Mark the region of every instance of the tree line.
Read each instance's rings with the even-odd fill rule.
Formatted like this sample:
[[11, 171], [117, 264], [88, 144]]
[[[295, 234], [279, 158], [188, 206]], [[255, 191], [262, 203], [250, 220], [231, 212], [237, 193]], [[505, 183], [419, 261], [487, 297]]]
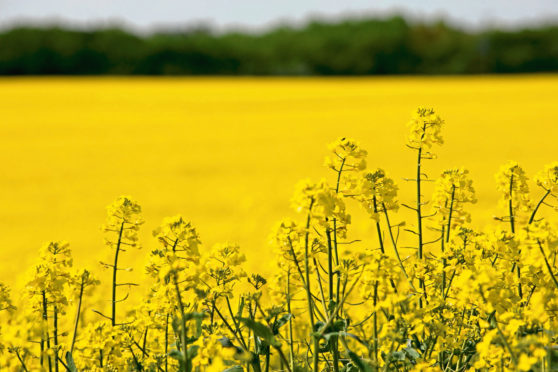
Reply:
[[302, 27], [282, 26], [260, 33], [232, 31], [223, 33], [201, 28], [184, 31], [160, 32], [141, 36], [116, 28], [85, 31], [67, 29], [60, 27], [19, 27], [0, 33], [0, 75], [291, 75], [361, 75], [523, 73], [558, 71], [558, 26], [542, 26], [535, 28], [509, 31], [493, 29], [469, 32], [451, 26], [443, 22], [412, 23], [399, 16], [386, 19], [351, 19], [335, 22], [313, 21]]

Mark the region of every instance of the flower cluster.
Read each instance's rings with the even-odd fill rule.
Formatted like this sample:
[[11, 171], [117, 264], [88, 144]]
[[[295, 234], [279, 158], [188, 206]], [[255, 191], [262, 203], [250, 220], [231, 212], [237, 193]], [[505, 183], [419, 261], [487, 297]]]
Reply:
[[[399, 188], [383, 169], [366, 169], [366, 152], [354, 140], [343, 138], [333, 143], [326, 165], [335, 171], [331, 180], [301, 181], [292, 200], [301, 218], [280, 220], [270, 238], [276, 256], [268, 277], [247, 269], [247, 259], [239, 245], [231, 243], [204, 246], [195, 226], [179, 215], [164, 219], [156, 230], [145, 268], [145, 288], [140, 301], [127, 300], [131, 291], [140, 296], [139, 285], [122, 279], [128, 270], [120, 263], [121, 254], [139, 246], [139, 229], [143, 222], [139, 203], [122, 196], [109, 206], [105, 228], [111, 261], [101, 266], [111, 269], [105, 282], [110, 284], [110, 299], [91, 270], [75, 270], [68, 242], [50, 241], [42, 247], [21, 299], [14, 299], [8, 288], [0, 283], [0, 369], [8, 371], [147, 371], [210, 372], [275, 371], [342, 372], [369, 371], [550, 371], [558, 369], [558, 227], [548, 207], [558, 188], [558, 163], [551, 163], [533, 179], [544, 191], [537, 204], [531, 204], [526, 172], [514, 162], [504, 165], [496, 177], [506, 215], [497, 219], [510, 223], [474, 229], [468, 208], [477, 199], [468, 171], [462, 168], [446, 169], [429, 189], [423, 163], [434, 144], [441, 144], [442, 119], [431, 109], [417, 109], [410, 125], [409, 146], [418, 152], [415, 183], [416, 199], [410, 203], [398, 199]], [[355, 236], [349, 229], [353, 203], [361, 206], [373, 218], [363, 218], [372, 236]], [[399, 205], [416, 213], [411, 219], [399, 210]], [[102, 313], [108, 301], [110, 312]]]

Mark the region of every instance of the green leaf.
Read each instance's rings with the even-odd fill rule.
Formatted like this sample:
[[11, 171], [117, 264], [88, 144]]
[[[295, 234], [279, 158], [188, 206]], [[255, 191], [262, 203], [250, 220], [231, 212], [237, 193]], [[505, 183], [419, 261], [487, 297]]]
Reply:
[[202, 319], [205, 317], [205, 313], [191, 312], [185, 314], [184, 320], [187, 321], [194, 319]]
[[373, 368], [367, 363], [362, 360], [357, 354], [350, 350], [347, 350], [349, 356], [354, 365], [357, 366], [360, 371], [365, 372], [373, 372]]
[[324, 334], [323, 337], [325, 339], [329, 342], [330, 337], [343, 337], [347, 338], [348, 337], [353, 339], [369, 349], [370, 349], [370, 345], [364, 341], [362, 340], [357, 336], [353, 334], [348, 332], [341, 331], [339, 332], [332, 332]]
[[255, 335], [264, 340], [270, 345], [274, 347], [280, 347], [280, 342], [276, 340], [272, 331], [269, 327], [263, 324], [248, 318], [238, 318], [238, 320], [245, 324], [247, 327], [253, 331]]
[[390, 360], [399, 361], [403, 361], [406, 359], [406, 355], [404, 352], [400, 351], [396, 351], [389, 354]]
[[234, 366], [233, 366], [222, 371], [225, 372], [243, 372], [244, 370], [242, 366], [236, 365]]
[[198, 353], [199, 347], [198, 345], [193, 345], [188, 348], [188, 356], [190, 360], [196, 357]]
[[184, 354], [181, 351], [174, 349], [169, 352], [168, 356], [181, 362], [184, 362], [185, 360]]
[[413, 359], [417, 359], [420, 358], [420, 354], [414, 349], [410, 347], [406, 347], [408, 348], [403, 349], [407, 355]]
[[274, 334], [278, 334], [279, 332], [279, 328], [288, 323], [291, 318], [292, 318], [292, 314], [288, 313], [286, 314], [285, 314], [276, 320], [274, 324]]
[[77, 368], [74, 362], [73, 356], [72, 355], [70, 351], [66, 352], [65, 357], [68, 369], [71, 372], [78, 372]]
[[236, 317], [238, 318], [242, 317], [242, 315], [245, 303], [244, 298], [245, 297], [241, 297]]

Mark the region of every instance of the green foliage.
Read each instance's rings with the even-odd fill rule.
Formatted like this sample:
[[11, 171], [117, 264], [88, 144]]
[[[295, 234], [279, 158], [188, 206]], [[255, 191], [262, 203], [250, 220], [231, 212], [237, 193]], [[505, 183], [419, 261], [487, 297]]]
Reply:
[[0, 75], [54, 74], [77, 75], [115, 74], [122, 75], [330, 75], [507, 73], [553, 71], [558, 70], [558, 26], [516, 31], [490, 30], [472, 33], [453, 28], [442, 22], [427, 24], [411, 24], [399, 16], [387, 19], [368, 19], [344, 20], [337, 23], [314, 21], [301, 28], [282, 26], [260, 34], [236, 32], [217, 34], [207, 29], [194, 29], [183, 32], [159, 33], [147, 36], [134, 35], [118, 29], [107, 29], [92, 31], [69, 30], [56, 27], [46, 28], [20, 27], [0, 34]]

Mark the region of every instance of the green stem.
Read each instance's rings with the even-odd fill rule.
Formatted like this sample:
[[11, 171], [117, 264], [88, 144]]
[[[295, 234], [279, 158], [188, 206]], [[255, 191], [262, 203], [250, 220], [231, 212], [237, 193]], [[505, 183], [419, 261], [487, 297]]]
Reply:
[[18, 359], [24, 371], [27, 372], [29, 371], [26, 366], [21, 356], [20, 355], [18, 350], [16, 349], [15, 348], [15, 352]]
[[168, 330], [169, 320], [169, 316], [168, 312], [166, 316], [165, 331], [165, 372], [168, 372]]
[[[453, 211], [454, 202], [455, 198], [455, 188], [456, 190], [455, 184], [452, 184], [452, 189], [450, 206], [448, 219], [447, 226], [446, 239], [446, 243], [449, 243], [451, 230], [451, 223]], [[442, 260], [443, 267], [442, 276], [442, 297], [445, 293], [446, 279], [447, 281], [445, 269], [447, 265], [447, 261], [445, 257]], [[442, 225], [442, 254], [445, 251], [443, 238], [444, 234], [444, 228]]]
[[290, 271], [288, 271], [287, 274], [287, 310], [291, 315], [289, 319], [289, 344], [290, 360], [289, 360], [291, 368], [291, 371], [295, 371], [295, 363], [294, 361], [295, 357], [293, 341], [293, 332], [292, 313], [291, 306], [290, 283]]
[[417, 186], [417, 208], [416, 208], [418, 220], [418, 236], [419, 242], [418, 249], [418, 255], [419, 259], [423, 259], [423, 245], [422, 222], [422, 215], [421, 210], [422, 212], [421, 193], [421, 169], [422, 151], [422, 147], [418, 148], [417, 171], [417, 176], [416, 180]]
[[111, 321], [113, 328], [116, 324], [116, 289], [117, 285], [116, 280], [117, 276], [118, 260], [122, 238], [124, 227], [124, 222], [122, 222], [119, 232], [115, 255], [113, 268], [112, 293], [112, 304]]
[[546, 192], [537, 204], [530, 217], [528, 224], [530, 224], [534, 221], [536, 213], [548, 195], [550, 194], [551, 190], [546, 190]]
[[236, 320], [236, 318], [233, 313], [229, 298], [226, 296], [225, 296], [227, 307], [232, 320], [235, 327], [236, 331], [238, 334], [244, 345], [246, 345], [246, 343], [242, 333], [240, 329], [240, 325], [239, 324]]
[[510, 225], [512, 234], [513, 233], [515, 233], [515, 219], [513, 211], [513, 201], [512, 203], [513, 197], [513, 172], [510, 177], [510, 186], [509, 188], [510, 196], [508, 205], [509, 209]]
[[[423, 260], [423, 240], [422, 217], [422, 213], [421, 190], [421, 172], [422, 150], [422, 146], [418, 149], [417, 166], [417, 176], [416, 180], [417, 186], [417, 207], [416, 207], [418, 223], [418, 256], [419, 260]], [[419, 279], [419, 288], [425, 290], [425, 287], [423, 279]], [[423, 305], [422, 296], [419, 299], [419, 306], [422, 310]], [[423, 135], [421, 138], [421, 140], [424, 136], [426, 124], [423, 129]]]
[[311, 218], [311, 211], [314, 203], [314, 199], [311, 199], [307, 218], [305, 236], [305, 261], [306, 289], [307, 295], [308, 307], [310, 326], [310, 330], [312, 335], [313, 341], [313, 368], [314, 372], [318, 372], [318, 368], [319, 360], [318, 361], [319, 343], [318, 339], [314, 333], [314, 325], [313, 302], [312, 295], [310, 287], [310, 279], [309, 256], [309, 233]]
[[58, 351], [58, 310], [56, 305], [54, 305], [53, 308], [53, 329], [54, 335], [53, 333], [54, 349], [54, 360], [55, 372], [59, 372]]
[[449, 214], [448, 219], [447, 228], [446, 243], [449, 242], [450, 238], [451, 227], [451, 223], [453, 211], [454, 202], [455, 198], [455, 185], [452, 185], [452, 190], [450, 206]]
[[74, 327], [70, 350], [71, 353], [73, 353], [74, 347], [78, 332], [78, 326], [79, 322], [82, 303], [82, 301], [85, 283], [83, 276], [82, 276], [81, 280], [79, 297], [78, 300], [77, 311], [76, 318], [74, 323]]
[[374, 306], [373, 325], [373, 329], [374, 335], [373, 333], [374, 341], [373, 347], [374, 349], [374, 361], [376, 366], [378, 366], [379, 365], [378, 360], [378, 336], [377, 315], [377, 310], [376, 308], [378, 296], [378, 286], [379, 282], [377, 280], [374, 285], [374, 293], [373, 302]]
[[[48, 331], [48, 304], [46, 296], [46, 291], [42, 290], [43, 310], [43, 319], [45, 328], [43, 337], [44, 337], [46, 343], [47, 349], [50, 349], [50, 339]], [[47, 356], [49, 371], [50, 372], [52, 372], [52, 362], [50, 356]], [[42, 359], [42, 354], [41, 357]]]
[[176, 272], [173, 276], [174, 284], [176, 292], [177, 298], [178, 303], [181, 316], [181, 328], [180, 339], [185, 361], [184, 366], [183, 372], [187, 372], [189, 370], [188, 365], [188, 358], [187, 351], [188, 353], [186, 342], [186, 316], [178, 283]]
[[404, 266], [398, 250], [396, 241], [395, 240], [387, 211], [387, 209], [385, 203], [382, 203], [382, 206], [388, 227], [388, 229], [390, 236], [393, 248], [400, 267], [403, 273], [407, 279], [411, 287], [415, 292], [416, 290], [411, 279], [407, 273]]
[[376, 195], [374, 195], [373, 198], [373, 202], [374, 212], [377, 217], [376, 220], [376, 227], [380, 246], [380, 250], [382, 254], [385, 254], [385, 252], [380, 223], [378, 212], [377, 201]]
[[543, 248], [541, 243], [540, 240], [537, 240], [538, 245], [543, 256], [546, 266], [553, 281], [556, 287], [558, 288], [558, 281], [554, 274], [552, 269], [549, 263], [546, 255]]

